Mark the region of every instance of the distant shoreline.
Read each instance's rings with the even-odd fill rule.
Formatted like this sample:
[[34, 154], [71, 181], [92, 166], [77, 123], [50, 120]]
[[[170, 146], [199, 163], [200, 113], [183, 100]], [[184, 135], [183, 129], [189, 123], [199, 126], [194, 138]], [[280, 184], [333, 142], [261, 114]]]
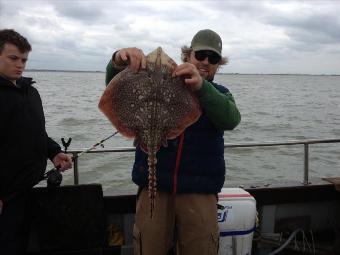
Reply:
[[71, 73], [69, 72], [76, 73], [74, 72], [85, 73], [106, 73], [103, 71], [90, 71], [74, 70], [58, 70], [42, 69], [26, 69], [25, 72], [66, 72]]
[[[297, 76], [299, 75], [304, 76], [340, 76], [340, 74], [312, 74], [286, 73], [217, 73], [217, 75], [285, 75], [290, 76], [288, 75]], [[59, 70], [39, 69], [28, 69], [24, 71], [27, 72], [56, 72], [75, 73], [105, 73], [105, 71], [92, 71], [72, 70]]]

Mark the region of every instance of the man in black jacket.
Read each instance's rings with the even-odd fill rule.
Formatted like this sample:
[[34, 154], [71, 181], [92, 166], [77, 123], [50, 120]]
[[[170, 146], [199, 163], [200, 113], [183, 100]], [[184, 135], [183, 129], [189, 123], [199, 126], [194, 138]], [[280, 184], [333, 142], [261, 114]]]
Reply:
[[0, 157], [1, 161], [0, 170], [0, 254], [22, 254], [26, 247], [30, 221], [30, 190], [41, 180], [45, 170], [48, 158], [62, 171], [71, 168], [73, 162], [69, 156], [61, 152], [60, 146], [47, 135], [45, 127], [45, 119], [41, 99], [37, 90], [32, 86], [33, 82], [31, 78], [22, 77], [31, 47], [28, 40], [15, 31], [10, 29], [0, 30]]

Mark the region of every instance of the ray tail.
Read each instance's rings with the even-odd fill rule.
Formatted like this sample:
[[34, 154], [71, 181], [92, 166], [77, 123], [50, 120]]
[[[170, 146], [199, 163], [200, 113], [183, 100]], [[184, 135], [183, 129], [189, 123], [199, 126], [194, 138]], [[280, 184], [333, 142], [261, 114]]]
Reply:
[[148, 157], [149, 174], [148, 185], [148, 192], [150, 203], [150, 218], [154, 217], [153, 216], [155, 206], [155, 202], [157, 190], [156, 171], [156, 164], [157, 160], [156, 158], [156, 154], [154, 151], [150, 151]]

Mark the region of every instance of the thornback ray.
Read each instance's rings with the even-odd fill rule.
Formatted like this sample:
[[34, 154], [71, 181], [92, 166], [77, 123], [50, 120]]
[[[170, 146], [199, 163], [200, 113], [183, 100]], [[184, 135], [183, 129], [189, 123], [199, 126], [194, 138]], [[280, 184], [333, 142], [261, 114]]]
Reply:
[[118, 74], [110, 81], [99, 102], [99, 108], [121, 134], [129, 138], [135, 138], [134, 145], [139, 145], [144, 152], [148, 154], [149, 179], [148, 190], [151, 208], [151, 218], [154, 210], [157, 186], [156, 173], [156, 154], [161, 146], [167, 146], [167, 140], [177, 138], [188, 126], [197, 121], [201, 114], [201, 110], [197, 99], [189, 89], [185, 86], [182, 78], [178, 77], [172, 77], [172, 73], [177, 64], [159, 47], [146, 56], [146, 69], [142, 69], [137, 73], [133, 72], [130, 68], [126, 68]]

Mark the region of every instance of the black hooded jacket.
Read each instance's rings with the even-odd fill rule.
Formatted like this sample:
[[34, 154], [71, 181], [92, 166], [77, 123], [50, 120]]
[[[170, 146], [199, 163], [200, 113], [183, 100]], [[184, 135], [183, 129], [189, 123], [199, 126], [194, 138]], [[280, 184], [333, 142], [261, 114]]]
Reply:
[[51, 159], [61, 151], [60, 146], [47, 135], [45, 128], [45, 119], [41, 99], [39, 93], [32, 85], [34, 83], [31, 78], [23, 77], [16, 81], [18, 86], [14, 86], [10, 81], [0, 77], [0, 199], [4, 199], [14, 193], [32, 187], [39, 182], [46, 168], [47, 162], [47, 158]]

